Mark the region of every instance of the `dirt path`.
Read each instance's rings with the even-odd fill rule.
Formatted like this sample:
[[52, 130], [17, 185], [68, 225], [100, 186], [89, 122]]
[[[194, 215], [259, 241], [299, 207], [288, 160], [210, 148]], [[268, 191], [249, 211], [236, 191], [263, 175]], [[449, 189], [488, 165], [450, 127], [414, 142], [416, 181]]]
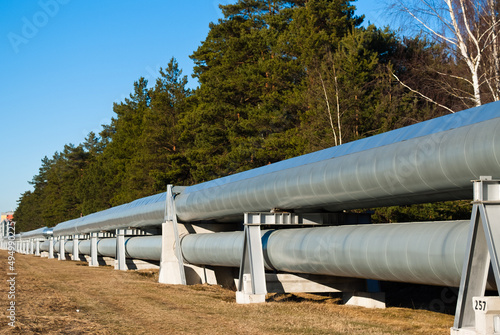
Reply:
[[0, 304], [3, 312], [0, 327], [0, 334], [232, 334], [438, 334], [449, 334], [449, 328], [453, 322], [453, 316], [424, 311], [418, 311], [400, 308], [388, 308], [384, 310], [375, 310], [337, 305], [333, 299], [310, 296], [292, 301], [280, 300], [257, 305], [236, 305], [234, 292], [215, 286], [172, 286], [155, 283], [154, 273], [125, 272], [115, 271], [111, 267], [89, 268], [84, 262], [60, 261], [26, 255], [16, 254], [15, 267], [15, 295], [16, 311], [15, 328], [8, 325], [9, 292], [7, 252], [2, 250], [0, 254], [0, 270], [4, 279], [0, 293]]

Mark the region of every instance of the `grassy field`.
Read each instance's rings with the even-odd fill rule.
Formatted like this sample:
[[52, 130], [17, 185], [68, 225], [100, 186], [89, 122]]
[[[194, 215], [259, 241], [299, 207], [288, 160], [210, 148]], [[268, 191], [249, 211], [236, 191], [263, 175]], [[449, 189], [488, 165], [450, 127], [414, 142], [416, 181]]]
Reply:
[[0, 250], [0, 268], [3, 277], [0, 303], [3, 314], [0, 334], [229, 334], [410, 334], [448, 334], [453, 322], [453, 316], [427, 311], [392, 307], [382, 310], [375, 310], [339, 305], [336, 299], [314, 295], [291, 296], [287, 295], [269, 296], [267, 304], [249, 305], [236, 305], [234, 292], [215, 286], [200, 285], [190, 286], [178, 286], [157, 284], [155, 271], [116, 271], [109, 267], [89, 268], [85, 262], [61, 261], [27, 255], [16, 254], [16, 318], [15, 327], [9, 326], [7, 316], [9, 285], [7, 281], [8, 266], [7, 251]]

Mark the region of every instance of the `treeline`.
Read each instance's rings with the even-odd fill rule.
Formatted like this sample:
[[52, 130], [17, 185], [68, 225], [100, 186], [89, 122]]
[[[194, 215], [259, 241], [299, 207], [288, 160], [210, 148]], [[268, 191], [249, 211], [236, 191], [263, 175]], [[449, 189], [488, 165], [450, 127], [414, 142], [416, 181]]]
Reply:
[[45, 157], [38, 173], [31, 182], [35, 190], [25, 192], [20, 198], [15, 217], [20, 230], [28, 230], [57, 223], [131, 201], [141, 197], [165, 191], [167, 184], [191, 185], [383, 132], [447, 113], [401, 85], [393, 75], [417, 88], [437, 102], [460, 109], [466, 107], [443, 92], [436, 83], [431, 69], [452, 73], [457, 69], [453, 59], [446, 54], [441, 46], [418, 37], [401, 38], [387, 28], [361, 27], [363, 17], [354, 16], [354, 6], [347, 0], [296, 0], [288, 1], [240, 0], [237, 4], [221, 6], [224, 18], [210, 25], [208, 36], [191, 56], [195, 63], [194, 76], [199, 82], [198, 88], [191, 90], [186, 87], [187, 81], [174, 58], [159, 72], [155, 83], [149, 84], [144, 78], [137, 79], [129, 98], [113, 106], [115, 117], [98, 134], [90, 133], [80, 145], [68, 144], [51, 158]]

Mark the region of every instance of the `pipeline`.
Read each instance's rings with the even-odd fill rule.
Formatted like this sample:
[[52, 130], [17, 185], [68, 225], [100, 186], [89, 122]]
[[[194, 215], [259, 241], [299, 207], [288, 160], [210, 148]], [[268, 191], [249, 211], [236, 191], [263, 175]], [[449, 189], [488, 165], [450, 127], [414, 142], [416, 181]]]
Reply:
[[349, 209], [421, 203], [437, 201], [472, 199], [472, 186], [470, 181], [482, 175], [500, 177], [500, 101], [490, 104], [449, 115], [335, 147], [189, 187], [175, 199], [177, 213], [180, 220], [185, 221], [220, 219], [237, 216], [241, 219], [244, 212], [268, 211], [274, 208], [308, 211], [317, 210], [339, 211]]
[[[303, 273], [384, 280], [402, 282], [449, 286], [459, 286], [469, 225], [469, 221], [452, 221], [450, 222], [431, 222], [396, 224], [381, 224], [274, 230], [263, 232], [263, 249], [267, 269], [296, 273]], [[241, 231], [213, 234], [194, 234], [185, 236], [182, 240], [181, 247], [185, 261], [194, 264], [214, 265], [239, 267], [242, 253], [244, 235]]]
[[[500, 101], [485, 105], [331, 148], [185, 188], [177, 187], [175, 203], [177, 217], [180, 221], [191, 222], [199, 220], [242, 221], [244, 212], [269, 211], [274, 208], [302, 211], [339, 211], [348, 209], [397, 205], [472, 198], [472, 186], [470, 181], [484, 175], [500, 178]], [[69, 235], [122, 228], [158, 226], [164, 221], [166, 193], [161, 193], [79, 218], [58, 224], [54, 229], [54, 236]]]
[[146, 227], [158, 225], [164, 222], [166, 193], [159, 194], [139, 199], [129, 203], [98, 212], [79, 218], [63, 222], [52, 229], [55, 236], [81, 234], [94, 231], [111, 230], [118, 228], [131, 227]]
[[[128, 237], [125, 240], [126, 256], [129, 258], [158, 261], [160, 260], [161, 248], [161, 237], [159, 234], [154, 236]], [[116, 256], [116, 239], [112, 238], [103, 238], [97, 240], [97, 253], [99, 256], [114, 257]], [[90, 255], [90, 240], [78, 240], [78, 246], [79, 254], [86, 255]], [[66, 253], [72, 254], [74, 241], [72, 240], [64, 241], [64, 249]], [[40, 246], [40, 251], [48, 251], [50, 241], [44, 241]], [[59, 247], [60, 241], [53, 241], [54, 250], [59, 251]]]
[[[272, 230], [262, 231], [263, 248], [267, 270], [337, 276], [445, 286], [459, 286], [469, 228], [469, 221], [447, 221], [445, 222], [424, 222], [343, 226]], [[233, 232], [185, 235], [181, 241], [181, 250], [185, 262], [196, 265], [206, 265], [232, 267], [240, 267], [243, 244], [243, 231]], [[126, 237], [126, 253], [129, 258], [159, 261], [161, 252], [161, 236]], [[98, 254], [102, 256], [115, 257], [116, 240], [112, 238], [98, 240]], [[90, 254], [90, 240], [79, 241], [80, 254]], [[72, 253], [73, 241], [66, 241], [65, 252]], [[48, 250], [48, 244], [42, 244], [42, 250]]]
[[[500, 101], [485, 105], [310, 154], [185, 188], [177, 188], [175, 200], [176, 216], [182, 222], [194, 223], [199, 220], [242, 222], [244, 212], [260, 211], [267, 212], [275, 208], [299, 212], [330, 211], [472, 198], [472, 180], [484, 176], [500, 177]], [[267, 268], [282, 271], [385, 280], [438, 285], [459, 286], [468, 230], [468, 221], [345, 226], [263, 231], [264, 254]], [[103, 211], [58, 224], [53, 230], [54, 236], [61, 236], [131, 227], [135, 228], [157, 226], [164, 222], [166, 193], [161, 193]], [[228, 232], [208, 234], [193, 234], [182, 237], [181, 249], [185, 262], [202, 265], [239, 266], [243, 243], [243, 232]], [[158, 260], [161, 248], [159, 236], [126, 238], [126, 254], [133, 258]], [[115, 239], [100, 239], [97, 253], [107, 256], [115, 256], [116, 244]], [[89, 241], [79, 241], [81, 250], [90, 251]], [[64, 247], [71, 253], [70, 241]]]
[[48, 237], [52, 236], [52, 229], [50, 228], [45, 227], [37, 229], [31, 231], [25, 232], [20, 233], [20, 238], [23, 239], [44, 239]]

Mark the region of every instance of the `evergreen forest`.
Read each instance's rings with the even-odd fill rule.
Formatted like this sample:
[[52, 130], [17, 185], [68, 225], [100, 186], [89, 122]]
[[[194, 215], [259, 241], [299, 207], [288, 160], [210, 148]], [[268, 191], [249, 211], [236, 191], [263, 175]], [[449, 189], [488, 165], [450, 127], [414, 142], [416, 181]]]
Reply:
[[[21, 195], [15, 215], [19, 232], [46, 226], [51, 227], [61, 222], [132, 201], [138, 198], [166, 191], [167, 184], [192, 185], [391, 130], [473, 106], [472, 102], [449, 93], [448, 85], [437, 79], [436, 73], [446, 73], [453, 79], [464, 72], [464, 65], [440, 42], [419, 34], [404, 36], [389, 28], [363, 25], [364, 16], [355, 16], [355, 1], [337, 0], [241, 0], [234, 4], [221, 6], [223, 18], [211, 24], [207, 37], [190, 56], [195, 64], [193, 77], [199, 82], [195, 90], [187, 87], [187, 78], [173, 56], [160, 70], [154, 83], [140, 77], [133, 83], [129, 97], [113, 105], [114, 117], [97, 133], [90, 132], [83, 143], [65, 145], [51, 157], [43, 157], [38, 173], [32, 180], [33, 190]], [[374, 218], [379, 221], [450, 219], [470, 215], [465, 203], [446, 203], [376, 209]], [[459, 90], [466, 91], [471, 89], [459, 83]], [[485, 94], [483, 102], [493, 101], [492, 97]]]

